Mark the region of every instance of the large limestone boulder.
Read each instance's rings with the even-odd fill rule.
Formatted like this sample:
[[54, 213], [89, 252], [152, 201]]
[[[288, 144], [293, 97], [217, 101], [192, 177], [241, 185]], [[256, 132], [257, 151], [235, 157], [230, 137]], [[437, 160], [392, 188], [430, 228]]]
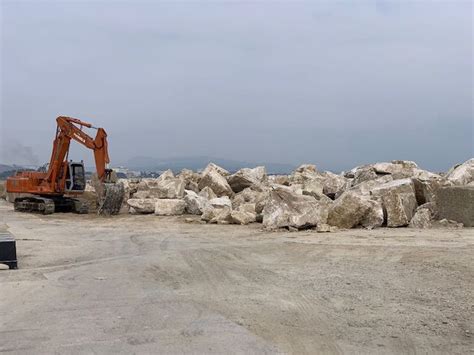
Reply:
[[433, 221], [436, 215], [436, 206], [434, 202], [429, 202], [423, 205], [422, 205], [417, 208], [415, 213], [409, 224], [409, 228], [419, 228], [424, 229], [433, 227]]
[[268, 178], [268, 182], [271, 184], [276, 184], [280, 185], [289, 186], [290, 184], [290, 179], [288, 175], [269, 175]]
[[155, 203], [155, 209], [154, 211], [155, 215], [164, 216], [180, 215], [184, 214], [186, 206], [186, 201], [179, 199], [157, 199]]
[[174, 179], [175, 177], [172, 171], [173, 170], [168, 169], [159, 176], [156, 180], [157, 182], [161, 182], [170, 179]]
[[209, 169], [205, 174], [203, 174], [198, 186], [200, 190], [205, 189], [203, 188], [208, 187], [218, 196], [232, 196], [233, 192], [225, 177], [220, 174], [217, 170], [213, 169]]
[[212, 207], [217, 208], [227, 207], [232, 208], [232, 203], [229, 197], [225, 196], [224, 197], [216, 198], [209, 200], [209, 203]]
[[232, 210], [229, 206], [223, 206], [219, 208], [211, 207], [213, 206], [209, 206], [205, 208], [203, 213], [200, 219], [209, 223], [225, 224], [229, 224], [233, 221], [232, 220], [231, 214]]
[[380, 227], [384, 224], [385, 220], [384, 212], [382, 203], [378, 200], [369, 199], [368, 202], [370, 206], [364, 217], [361, 219], [360, 225], [368, 229], [371, 229]]
[[206, 167], [202, 172], [201, 175], [202, 176], [206, 175], [209, 171], [213, 170], [219, 173], [220, 175], [225, 177], [230, 175], [230, 173], [225, 169], [211, 162]]
[[474, 227], [474, 186], [454, 186], [450, 187], [443, 187], [437, 191], [437, 205], [439, 218], [455, 221], [463, 224], [467, 227]]
[[451, 182], [455, 185], [467, 185], [474, 181], [474, 158], [473, 158], [465, 162], [452, 168], [446, 175], [446, 179]]
[[[370, 227], [371, 220], [376, 218], [369, 216], [371, 208], [375, 208], [374, 204], [370, 202], [370, 198], [353, 191], [346, 191], [338, 198], [333, 203], [329, 210], [327, 224], [341, 228], [352, 228], [362, 224], [362, 221], [365, 221], [366, 226]], [[375, 211], [373, 214], [377, 214]]]
[[241, 169], [234, 174], [229, 176], [227, 180], [233, 191], [237, 193], [253, 185], [257, 185], [265, 182], [267, 178], [265, 167], [261, 166], [252, 169], [246, 168]]
[[324, 187], [322, 181], [318, 179], [314, 179], [312, 180], [308, 180], [304, 181], [301, 185], [301, 192], [303, 195], [307, 195], [312, 196], [319, 200], [324, 194], [323, 191]]
[[160, 178], [145, 182], [146, 184], [146, 188], [138, 190], [133, 197], [136, 198], [146, 198], [169, 199], [176, 199], [183, 198], [184, 196], [185, 185], [184, 181], [178, 178], [173, 177], [169, 178], [160, 179]]
[[323, 188], [323, 193], [333, 199], [343, 193], [346, 189], [350, 187], [351, 182], [342, 175], [338, 175], [327, 171], [322, 174]]
[[154, 213], [155, 209], [155, 207], [156, 199], [136, 199], [135, 198], [127, 200], [127, 204], [132, 208], [135, 213], [139, 213], [143, 214]]
[[195, 192], [198, 193], [199, 191], [198, 185], [201, 178], [201, 175], [192, 171], [192, 170], [187, 169], [184, 169], [176, 176], [184, 182], [185, 186], [184, 186], [186, 190], [190, 190]]
[[209, 203], [208, 199], [199, 195], [193, 191], [189, 190], [185, 190], [185, 194], [184, 201], [186, 205], [185, 213], [196, 215], [201, 215], [206, 207], [210, 204]]
[[124, 204], [126, 204], [126, 201], [132, 197], [134, 193], [136, 193], [138, 190], [139, 179], [119, 179], [117, 183], [121, 183], [124, 187]]
[[232, 223], [237, 224], [245, 225], [256, 221], [257, 218], [256, 207], [255, 203], [243, 203], [237, 208], [239, 209], [233, 210], [231, 211], [231, 215]]
[[232, 200], [232, 207], [237, 210], [239, 206], [245, 203], [252, 203], [260, 205], [262, 204], [268, 195], [268, 191], [264, 190], [257, 191], [251, 188], [246, 188], [240, 192], [235, 195]]
[[219, 224], [229, 224], [233, 223], [232, 212], [231, 208], [227, 206], [224, 206], [226, 207], [214, 209], [214, 214], [213, 218], [209, 220], [209, 223], [214, 224], [212, 223]]
[[[390, 175], [383, 175], [375, 179], [369, 180], [364, 181], [348, 189], [347, 191], [351, 191], [366, 196], [370, 196], [372, 190], [377, 187], [386, 183], [393, 181], [393, 177]], [[336, 196], [337, 199], [340, 196]]]
[[372, 166], [366, 166], [356, 169], [353, 173], [353, 178], [351, 181], [351, 186], [356, 186], [363, 182], [377, 179], [377, 178], [381, 176], [377, 174], [375, 170]]
[[167, 170], [161, 174], [158, 178], [146, 178], [141, 180], [136, 186], [136, 191], [133, 195], [133, 198], [140, 198], [177, 199], [184, 197], [185, 183], [183, 179], [175, 177], [171, 170]]
[[208, 200], [210, 200], [216, 198], [217, 198], [217, 196], [213, 191], [212, 189], [206, 186], [198, 193], [198, 195]]
[[378, 186], [371, 190], [371, 194], [376, 197], [381, 198], [387, 217], [387, 227], [396, 227], [407, 226], [413, 217], [417, 206], [414, 184], [412, 179], [406, 179], [401, 179], [392, 181]]
[[396, 160], [391, 161], [393, 162], [387, 163], [389, 162], [384, 162], [373, 164], [372, 166], [377, 174], [388, 174], [392, 175], [395, 179], [399, 179], [412, 177], [415, 169], [419, 169], [416, 163], [412, 161]]
[[184, 169], [175, 177], [177, 177], [185, 181], [192, 181], [198, 183], [201, 177], [201, 174], [195, 172], [189, 169]]
[[382, 162], [360, 166], [359, 166], [344, 174], [345, 177], [352, 178], [352, 186], [356, 186], [361, 183], [372, 180], [374, 180], [386, 175], [390, 175], [394, 180], [413, 177], [417, 174], [426, 175], [431, 173], [419, 169], [416, 163], [412, 161], [395, 160], [391, 162]]
[[157, 188], [150, 188], [150, 192], [159, 198], [178, 199], [184, 197], [185, 183], [181, 179], [177, 178], [173, 178], [165, 180], [159, 182]]
[[295, 169], [295, 173], [317, 173], [318, 171], [316, 165], [312, 164], [302, 164], [297, 168]]
[[206, 205], [201, 216], [201, 220], [211, 223], [231, 223], [231, 219], [230, 215], [232, 210], [232, 203], [228, 196], [223, 196], [225, 197], [215, 198], [208, 201], [208, 205]]
[[320, 175], [315, 165], [309, 164], [304, 164], [295, 169], [295, 170], [289, 177], [289, 183], [290, 185], [297, 184], [302, 184], [306, 181], [310, 180], [314, 180], [320, 178]]
[[151, 194], [150, 193], [149, 189], [147, 190], [140, 190], [134, 193], [133, 196], [134, 199], [143, 199], [152, 198]]
[[271, 190], [263, 211], [263, 224], [266, 229], [275, 229], [285, 227], [302, 229], [309, 228], [326, 223], [328, 210], [327, 205], [320, 203], [314, 197], [296, 194], [288, 188], [282, 187], [278, 187]]
[[428, 202], [433, 202], [436, 200], [437, 192], [440, 188], [451, 185], [451, 182], [442, 177], [438, 175], [439, 176], [430, 176], [432, 177], [425, 176], [417, 178], [412, 179], [414, 184], [415, 192], [416, 197], [418, 205], [422, 205]]

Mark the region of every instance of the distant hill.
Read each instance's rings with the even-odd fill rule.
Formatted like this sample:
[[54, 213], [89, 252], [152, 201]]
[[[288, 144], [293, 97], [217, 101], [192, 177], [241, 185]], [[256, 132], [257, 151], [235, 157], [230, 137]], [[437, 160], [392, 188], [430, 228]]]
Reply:
[[23, 167], [15, 165], [11, 165], [3, 164], [0, 163], [0, 179], [5, 179], [10, 176], [14, 175], [17, 170], [19, 170], [23, 169]]
[[130, 169], [144, 171], [161, 171], [169, 169], [175, 172], [178, 172], [185, 168], [197, 171], [203, 169], [208, 163], [212, 162], [232, 172], [234, 172], [242, 168], [246, 167], [250, 168], [262, 165], [266, 167], [268, 173], [275, 174], [281, 173], [282, 174], [289, 173], [296, 167], [290, 164], [270, 163], [260, 162], [262, 163], [253, 163], [242, 161], [238, 161], [214, 157], [202, 156], [198, 156], [171, 158], [157, 158], [138, 156], [127, 161], [124, 165]]

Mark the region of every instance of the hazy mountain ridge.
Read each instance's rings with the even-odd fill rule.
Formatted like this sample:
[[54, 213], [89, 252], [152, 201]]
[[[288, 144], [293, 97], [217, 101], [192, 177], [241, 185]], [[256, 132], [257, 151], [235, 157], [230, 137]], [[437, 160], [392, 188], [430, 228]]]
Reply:
[[295, 165], [280, 163], [268, 163], [264, 162], [254, 163], [214, 157], [204, 156], [197, 156], [170, 158], [157, 158], [142, 156], [137, 156], [126, 161], [123, 165], [128, 168], [143, 171], [158, 171], [170, 169], [176, 172], [178, 172], [185, 168], [197, 171], [204, 168], [208, 164], [212, 162], [232, 172], [233, 172], [246, 167], [250, 168], [262, 165], [266, 167], [268, 173], [276, 174], [277, 173], [289, 173], [295, 169]]

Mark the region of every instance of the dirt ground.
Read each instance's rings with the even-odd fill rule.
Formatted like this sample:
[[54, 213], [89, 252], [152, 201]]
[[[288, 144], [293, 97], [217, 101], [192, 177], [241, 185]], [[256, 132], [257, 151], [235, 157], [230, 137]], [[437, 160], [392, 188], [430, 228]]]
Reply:
[[243, 226], [223, 226], [186, 223], [184, 218], [128, 215], [106, 218], [89, 215], [58, 214], [45, 216], [15, 213], [7, 202], [0, 202], [0, 227], [7, 228], [16, 236], [20, 270], [0, 271], [0, 352], [7, 353], [270, 353], [469, 353], [474, 351], [474, 229], [450, 230], [420, 230], [406, 229], [352, 230], [334, 233], [298, 232], [263, 232], [259, 225]]

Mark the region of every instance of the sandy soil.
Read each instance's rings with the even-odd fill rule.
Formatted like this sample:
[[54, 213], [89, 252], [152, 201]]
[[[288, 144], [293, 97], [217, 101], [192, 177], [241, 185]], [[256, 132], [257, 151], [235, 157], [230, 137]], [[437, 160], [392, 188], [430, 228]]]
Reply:
[[183, 218], [161, 218], [153, 216], [121, 216], [110, 218], [64, 214], [44, 216], [15, 213], [7, 203], [0, 201], [0, 223], [16, 236], [20, 270], [0, 271], [0, 352], [25, 353], [181, 353], [185, 352], [206, 353], [472, 353], [474, 349], [474, 264], [473, 259], [474, 229], [448, 230], [381, 229], [372, 231], [352, 230], [326, 234], [312, 232], [263, 232], [259, 226], [223, 226], [186, 223]]

